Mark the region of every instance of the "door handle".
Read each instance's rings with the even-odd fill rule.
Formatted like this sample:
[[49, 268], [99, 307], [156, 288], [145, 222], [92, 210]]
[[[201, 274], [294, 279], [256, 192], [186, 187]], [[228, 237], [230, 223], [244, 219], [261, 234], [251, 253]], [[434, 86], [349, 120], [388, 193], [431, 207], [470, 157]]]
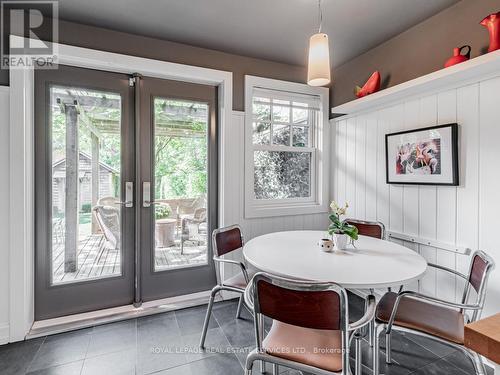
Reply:
[[165, 202], [151, 201], [151, 197], [150, 182], [143, 182], [143, 207], [149, 207], [153, 205], [159, 205], [166, 204]]
[[123, 205], [128, 208], [131, 207], [133, 207], [133, 201], [117, 201], [113, 203], [120, 205]]
[[133, 207], [133, 182], [126, 182], [125, 185], [125, 201], [120, 201], [114, 203], [118, 204], [123, 205], [127, 208], [129, 208]]
[[152, 202], [151, 201], [151, 189], [150, 182], [143, 182], [143, 207], [150, 207]]

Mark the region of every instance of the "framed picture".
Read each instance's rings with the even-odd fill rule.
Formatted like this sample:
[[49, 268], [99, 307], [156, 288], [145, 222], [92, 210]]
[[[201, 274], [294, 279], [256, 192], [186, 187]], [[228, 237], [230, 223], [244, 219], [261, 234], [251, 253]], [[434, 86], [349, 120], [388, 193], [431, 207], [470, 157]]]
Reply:
[[447, 124], [431, 127], [404, 131], [390, 134], [386, 134], [386, 178], [388, 184], [448, 185], [458, 185], [458, 124]]

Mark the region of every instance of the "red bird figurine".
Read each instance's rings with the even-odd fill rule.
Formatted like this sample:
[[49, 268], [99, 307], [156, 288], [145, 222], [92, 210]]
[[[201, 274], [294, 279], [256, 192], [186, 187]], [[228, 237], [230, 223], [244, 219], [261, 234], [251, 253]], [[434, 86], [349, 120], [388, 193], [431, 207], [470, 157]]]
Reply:
[[355, 95], [359, 98], [372, 94], [380, 90], [381, 78], [379, 71], [375, 71], [361, 89], [359, 86], [356, 86], [355, 91]]

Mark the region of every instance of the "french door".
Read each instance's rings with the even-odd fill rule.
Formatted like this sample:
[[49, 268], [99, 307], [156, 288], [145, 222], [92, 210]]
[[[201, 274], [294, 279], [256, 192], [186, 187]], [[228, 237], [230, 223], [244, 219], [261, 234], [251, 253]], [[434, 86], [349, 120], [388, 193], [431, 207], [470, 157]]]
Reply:
[[214, 265], [209, 251], [211, 234], [217, 223], [217, 152], [216, 87], [150, 78], [140, 80], [140, 140], [140, 177], [142, 193], [140, 220], [141, 230], [140, 258], [142, 300], [146, 301], [207, 290], [216, 283]]
[[36, 209], [35, 290], [35, 319], [39, 320], [134, 303], [137, 307], [143, 301], [186, 294], [209, 289], [215, 282], [209, 234], [217, 224], [217, 152], [216, 87], [63, 66], [57, 70], [35, 71], [35, 108], [36, 112], [35, 145], [35, 205]]

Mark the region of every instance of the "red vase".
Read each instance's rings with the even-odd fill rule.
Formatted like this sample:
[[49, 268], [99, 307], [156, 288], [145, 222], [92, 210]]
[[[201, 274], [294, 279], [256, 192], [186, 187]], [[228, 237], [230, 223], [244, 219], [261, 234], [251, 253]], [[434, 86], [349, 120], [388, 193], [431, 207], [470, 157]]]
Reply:
[[488, 29], [490, 38], [490, 42], [488, 52], [491, 52], [500, 49], [500, 12], [497, 12], [490, 15], [483, 19], [480, 24], [484, 26]]
[[[447, 60], [445, 64], [445, 68], [464, 62], [470, 59], [471, 48], [468, 44], [459, 48], [454, 48], [454, 53], [452, 57]], [[461, 51], [467, 48], [467, 51], [464, 55]]]

